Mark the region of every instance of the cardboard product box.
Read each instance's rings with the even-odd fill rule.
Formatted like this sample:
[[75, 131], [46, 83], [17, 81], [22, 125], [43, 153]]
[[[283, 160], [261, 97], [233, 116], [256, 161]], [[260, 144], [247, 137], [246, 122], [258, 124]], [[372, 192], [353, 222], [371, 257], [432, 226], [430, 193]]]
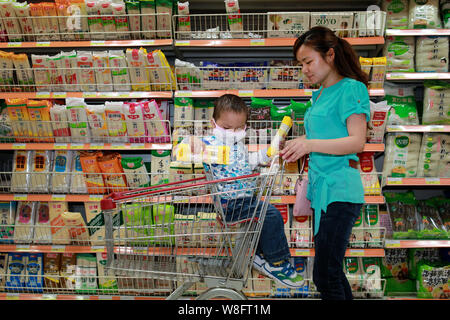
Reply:
[[310, 12], [267, 12], [267, 24], [268, 28], [267, 33], [268, 38], [296, 38], [308, 30], [310, 25], [310, 19], [311, 15]]
[[323, 26], [328, 28], [334, 31], [338, 37], [350, 37], [350, 31], [353, 27], [353, 19], [354, 17], [353, 12], [311, 12], [311, 28], [317, 26]]

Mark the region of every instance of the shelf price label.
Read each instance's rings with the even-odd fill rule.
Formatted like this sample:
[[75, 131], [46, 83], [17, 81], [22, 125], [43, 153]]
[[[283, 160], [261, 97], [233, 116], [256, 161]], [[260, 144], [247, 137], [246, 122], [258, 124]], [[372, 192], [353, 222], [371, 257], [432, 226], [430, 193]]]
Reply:
[[36, 42], [36, 47], [50, 47], [50, 44], [52, 44], [48, 41], [44, 41], [42, 42]]
[[361, 257], [365, 255], [365, 250], [363, 249], [349, 249], [349, 253], [348, 251], [349, 256], [356, 257], [354, 256], [358, 257]]
[[190, 40], [177, 40], [175, 43], [176, 46], [190, 46]]
[[104, 143], [90, 143], [90, 147], [88, 148], [93, 149], [103, 149], [104, 147]]
[[105, 251], [105, 247], [103, 246], [91, 246], [91, 252], [103, 252]]
[[26, 201], [28, 199], [28, 195], [26, 194], [14, 194], [13, 196], [13, 200], [16, 201]]
[[15, 47], [20, 47], [22, 46], [22, 42], [8, 42], [7, 45], [8, 48]]
[[103, 40], [91, 40], [91, 46], [105, 46], [106, 44], [107, 43]]
[[440, 185], [440, 178], [425, 178], [425, 184], [428, 185]]
[[53, 145], [55, 150], [58, 149], [64, 149], [64, 150], [68, 148], [68, 144], [66, 143], [54, 143], [54, 145]]
[[70, 148], [71, 149], [84, 149], [84, 144], [82, 143], [71, 143]]
[[35, 97], [38, 98], [50, 98], [50, 92], [36, 92]]
[[311, 251], [308, 249], [296, 249], [295, 252], [295, 256], [309, 256], [311, 255]]
[[252, 90], [239, 90], [238, 92], [238, 96], [243, 97], [252, 97], [254, 95], [254, 91]]
[[177, 91], [176, 94], [177, 97], [192, 97], [192, 91], [179, 90], [181, 91]]
[[26, 148], [26, 144], [24, 143], [13, 143], [12, 145], [12, 149], [24, 149]]
[[58, 252], [62, 253], [66, 251], [66, 249], [65, 245], [52, 245], [51, 247], [51, 251], [54, 252]]
[[393, 185], [399, 185], [403, 184], [403, 178], [397, 178], [389, 177], [387, 180], [388, 184]]
[[103, 195], [89, 195], [89, 201], [92, 202], [98, 202], [102, 200], [103, 199]]
[[66, 195], [62, 194], [58, 195], [59, 194], [53, 194], [51, 197], [51, 201], [61, 202], [62, 201], [66, 201]]
[[250, 46], [265, 46], [265, 39], [250, 39]]
[[53, 98], [58, 99], [66, 98], [67, 97], [67, 93], [65, 92], [54, 92], [53, 94]]
[[146, 46], [151, 46], [155, 45], [155, 40], [142, 40], [141, 43], [141, 45]]
[[270, 198], [270, 202], [273, 203], [279, 204], [282, 203], [282, 197], [280, 196], [273, 196]]
[[399, 240], [386, 240], [385, 244], [386, 248], [401, 248], [401, 241]]

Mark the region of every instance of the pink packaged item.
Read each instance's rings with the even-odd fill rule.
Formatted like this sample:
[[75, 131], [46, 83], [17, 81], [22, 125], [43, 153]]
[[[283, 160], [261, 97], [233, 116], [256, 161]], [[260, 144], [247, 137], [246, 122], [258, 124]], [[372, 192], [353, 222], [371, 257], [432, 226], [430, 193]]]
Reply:
[[127, 127], [127, 131], [129, 139], [129, 142], [133, 143], [142, 143], [146, 142], [146, 130], [144, 122], [144, 117], [143, 112], [142, 103], [138, 102], [132, 102], [128, 103], [124, 103], [123, 108], [123, 114], [124, 114]]
[[166, 143], [170, 142], [170, 137], [168, 132], [167, 127], [163, 121], [164, 119], [157, 103], [155, 100], [148, 101], [142, 102], [141, 101], [146, 131], [146, 142], [157, 143]]
[[[296, 198], [293, 209], [293, 216], [312, 216], [313, 211], [311, 208], [311, 202], [306, 198], [307, 194], [308, 180], [307, 176], [300, 176], [297, 180], [294, 190], [296, 195]], [[306, 160], [303, 160], [302, 168], [300, 172], [302, 174], [304, 171]]]

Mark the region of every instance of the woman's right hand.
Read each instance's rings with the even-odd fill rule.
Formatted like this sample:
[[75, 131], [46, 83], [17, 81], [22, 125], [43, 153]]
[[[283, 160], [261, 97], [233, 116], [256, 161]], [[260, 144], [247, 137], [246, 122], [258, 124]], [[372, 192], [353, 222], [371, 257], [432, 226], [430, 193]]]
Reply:
[[294, 162], [296, 161], [305, 155], [311, 153], [311, 148], [310, 144], [305, 135], [302, 136], [295, 139], [286, 141], [284, 148], [280, 152], [281, 157], [288, 162]]

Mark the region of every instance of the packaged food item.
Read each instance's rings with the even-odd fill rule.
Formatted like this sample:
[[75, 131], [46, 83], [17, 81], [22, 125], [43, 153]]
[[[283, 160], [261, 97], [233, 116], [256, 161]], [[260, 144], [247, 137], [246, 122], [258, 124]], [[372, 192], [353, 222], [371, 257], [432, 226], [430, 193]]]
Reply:
[[189, 34], [191, 30], [191, 26], [189, 12], [189, 3], [188, 1], [184, 2], [177, 1], [178, 11], [178, 27], [177, 31], [179, 36], [178, 39], [189, 38]]
[[0, 202], [0, 243], [13, 243], [14, 230], [14, 226], [16, 211], [16, 202]]
[[8, 40], [6, 29], [6, 27], [4, 25], [3, 20], [0, 20], [0, 41], [5, 42], [9, 41]]
[[360, 298], [364, 297], [363, 288], [364, 283], [363, 276], [362, 266], [358, 257], [344, 257], [344, 267], [345, 273], [351, 287], [353, 296], [356, 298]]
[[50, 75], [51, 91], [57, 92], [61, 92], [66, 88], [65, 79], [65, 74], [63, 69], [65, 65], [64, 64], [63, 57], [62, 53], [58, 53], [58, 54], [48, 57], [49, 73]]
[[43, 269], [44, 271], [43, 258], [43, 253], [27, 253], [28, 257], [26, 267], [26, 283], [25, 285], [27, 289], [34, 293], [43, 293], [44, 278]]
[[310, 12], [267, 12], [267, 35], [270, 39], [271, 37], [292, 38], [298, 38], [302, 34], [308, 30], [310, 25]]
[[165, 56], [161, 50], [156, 50], [147, 53], [147, 65], [149, 72], [150, 79], [152, 84], [152, 90], [158, 91], [169, 90], [175, 90], [176, 86], [174, 74], [171, 67], [168, 62]]
[[66, 110], [68, 117], [71, 136], [71, 142], [90, 142], [90, 133], [88, 125], [88, 121], [86, 109], [87, 104], [85, 103], [83, 98], [66, 98]]
[[11, 180], [11, 192], [29, 192], [30, 174], [28, 173], [32, 172], [31, 165], [31, 151], [15, 150], [13, 160], [13, 170]]
[[79, 84], [79, 73], [77, 67], [77, 52], [74, 50], [69, 52], [61, 52], [61, 65], [64, 71], [65, 83], [65, 91], [74, 92], [81, 91], [81, 88]]
[[129, 27], [128, 22], [128, 18], [126, 14], [126, 10], [125, 3], [122, 1], [118, 1], [116, 2], [112, 2], [112, 7], [115, 24], [116, 30], [116, 39], [125, 40], [130, 39]]
[[97, 86], [97, 90], [102, 92], [109, 91], [113, 91], [113, 84], [110, 66], [109, 65], [109, 58], [107, 52], [93, 52], [93, 65], [95, 69], [95, 78]]
[[118, 287], [116, 279], [113, 270], [105, 268], [107, 261], [107, 254], [104, 252], [97, 252], [96, 257], [97, 262], [98, 282], [98, 286], [101, 292], [105, 294], [111, 294], [118, 293]]
[[104, 142], [108, 141], [108, 130], [106, 122], [105, 105], [101, 104], [102, 105], [86, 105], [86, 109], [87, 117], [89, 124], [90, 132], [92, 137], [92, 141]]
[[55, 3], [51, 2], [41, 2], [41, 4], [43, 15], [47, 17], [47, 30], [46, 30], [48, 34], [45, 36], [47, 40], [51, 40], [52, 41], [56, 40], [60, 40], [59, 31], [59, 27], [58, 23], [56, 7], [55, 8]]
[[342, 38], [350, 36], [350, 30], [353, 25], [353, 18], [354, 20], [353, 12], [311, 12], [311, 23], [310, 27], [319, 26], [323, 26], [335, 31], [336, 35]]
[[110, 153], [98, 158], [98, 165], [102, 173], [104, 174], [103, 177], [105, 184], [108, 189], [108, 192], [119, 192], [128, 190], [125, 175], [119, 173], [123, 173], [121, 162], [121, 155], [117, 153]]
[[361, 210], [358, 217], [355, 222], [355, 223], [352, 228], [349, 240], [349, 246], [355, 248], [364, 248], [365, 246], [364, 231], [364, 227], [363, 210]]
[[13, 91], [14, 77], [14, 70], [12, 57], [13, 53], [6, 52], [2, 51], [0, 51], [0, 64], [1, 68], [0, 75], [0, 91], [2, 92], [6, 92]]
[[417, 108], [415, 100], [414, 90], [414, 86], [408, 85], [397, 85], [390, 83], [385, 83], [385, 98], [388, 104], [391, 108], [389, 111], [388, 116], [387, 125], [418, 125], [419, 121], [417, 112]]
[[51, 106], [49, 112], [51, 121], [51, 125], [54, 138], [56, 142], [70, 142], [70, 132], [69, 123], [66, 110], [66, 105], [61, 105], [55, 104]]
[[21, 292], [25, 290], [26, 282], [26, 267], [28, 259], [28, 253], [16, 253], [12, 252], [8, 254], [7, 271], [5, 285], [5, 289], [8, 291], [17, 292]]
[[423, 1], [409, 0], [409, 20], [408, 29], [413, 29], [442, 28], [441, 20], [439, 13], [439, 0], [431, 0]]
[[30, 126], [32, 133], [33, 138], [34, 136], [34, 141], [41, 142], [54, 142], [53, 136], [53, 132], [52, 127], [50, 121], [50, 114], [51, 102], [47, 100], [33, 100], [27, 99], [27, 109], [30, 120]]
[[423, 36], [421, 37], [417, 37], [416, 41], [416, 45], [415, 64], [417, 72], [447, 72], [449, 65], [449, 48], [448, 37], [442, 36]]
[[157, 16], [157, 26], [156, 24], [157, 36], [159, 38], [167, 38], [171, 36], [171, 24], [173, 4], [173, 0], [155, 0], [155, 4]]
[[369, 85], [369, 89], [382, 89], [383, 87], [386, 72], [386, 68], [387, 62], [386, 57], [374, 57], [373, 59], [372, 57], [373, 64], [370, 84]]
[[392, 235], [393, 239], [417, 239], [417, 233], [419, 230], [419, 224], [416, 210], [417, 202], [412, 192], [402, 193], [393, 193], [388, 192], [384, 193], [386, 200], [388, 212], [390, 216], [392, 228]]
[[0, 286], [3, 288], [5, 288], [5, 284], [7, 272], [8, 254], [6, 253], [0, 253], [0, 275], [1, 273], [0, 280]]
[[310, 216], [293, 216], [291, 231], [291, 236], [290, 238], [295, 247], [300, 248], [307, 248], [311, 246], [312, 242], [312, 222]]
[[146, 67], [146, 58], [147, 52], [145, 48], [134, 49], [128, 48], [126, 51], [126, 57], [129, 69], [132, 90], [137, 91], [150, 91], [149, 76], [148, 71]]
[[149, 237], [153, 236], [154, 228], [152, 227], [153, 223], [151, 208], [147, 206], [137, 203], [127, 204], [123, 206], [122, 213], [124, 222], [125, 232], [128, 239], [134, 239], [132, 240], [126, 240], [127, 245], [131, 241], [133, 245], [144, 246], [153, 243]]
[[97, 261], [96, 257], [90, 254], [77, 254], [76, 261], [75, 276], [76, 274], [75, 283], [75, 292], [81, 294], [96, 294], [98, 290], [97, 283]]
[[64, 222], [65, 226], [67, 226], [71, 241], [74, 245], [87, 246], [91, 245], [90, 240], [89, 233], [85, 222], [80, 212], [66, 212], [68, 211], [62, 213], [62, 218]]
[[86, 217], [87, 225], [91, 243], [94, 246], [105, 245], [105, 227], [104, 216], [101, 210], [100, 202], [85, 202], [84, 204]]
[[443, 133], [424, 133], [422, 139], [419, 156], [417, 176], [422, 177], [439, 177], [439, 170], [443, 162], [445, 166], [449, 160], [450, 142], [449, 143], [450, 135]]
[[29, 92], [34, 91], [34, 79], [32, 69], [29, 62], [28, 58], [26, 54], [13, 54], [12, 59], [14, 66], [15, 72], [17, 79], [17, 86], [14, 87], [14, 90], [25, 92]]
[[417, 133], [409, 133], [393, 132], [387, 134], [386, 147], [383, 169], [383, 176], [400, 177], [415, 177], [417, 174], [419, 153], [422, 135]]
[[381, 263], [380, 258], [374, 257], [362, 257], [361, 260], [362, 269], [362, 273], [364, 281], [363, 290], [368, 298], [382, 298], [384, 294], [383, 290], [381, 274]]
[[61, 193], [69, 193], [72, 163], [74, 156], [73, 151], [67, 150], [55, 150], [54, 155], [55, 158], [53, 164], [52, 169], [51, 188], [52, 192], [56, 194]]
[[367, 247], [377, 248], [382, 247], [382, 233], [380, 221], [379, 206], [376, 204], [363, 204], [364, 236], [364, 240], [366, 244], [367, 242]]
[[38, 202], [37, 205], [36, 221], [35, 225], [34, 238], [34, 243], [43, 244], [41, 243], [47, 244], [52, 243], [51, 230], [50, 226], [49, 203], [47, 202]]
[[18, 3], [20, 2], [12, 2], [12, 6], [14, 10], [16, 16], [23, 34], [24, 34], [23, 39], [26, 41], [34, 41], [34, 37], [32, 36], [34, 33], [33, 23], [31, 18], [30, 5], [26, 2]]
[[252, 289], [249, 293], [250, 296], [261, 297], [265, 297], [270, 296], [271, 291], [272, 287], [272, 283], [270, 279], [258, 271], [254, 269], [252, 269], [251, 278], [252, 276]]
[[171, 150], [151, 150], [151, 170], [152, 174], [151, 179], [151, 185], [165, 184], [169, 182], [169, 172], [171, 157]]
[[37, 203], [35, 202], [27, 202], [19, 201], [17, 207], [15, 226], [14, 235], [14, 243], [23, 243], [28, 244], [33, 241], [34, 231], [34, 223], [36, 219]]
[[109, 56], [109, 61], [113, 82], [114, 87], [114, 91], [131, 91], [130, 81], [130, 77], [128, 68], [125, 53], [121, 50], [111, 50], [108, 52]]
[[37, 55], [33, 54], [31, 55], [33, 74], [34, 72], [34, 81], [36, 85], [36, 89], [39, 93], [39, 91], [43, 91], [50, 92], [51, 90], [51, 84], [49, 59], [49, 55]]
[[44, 265], [44, 287], [52, 292], [58, 291], [61, 285], [60, 276], [61, 259], [61, 255], [58, 253], [48, 252], [50, 253], [44, 253], [44, 259], [43, 257]]
[[[67, 12], [70, 17], [67, 23], [70, 32], [74, 33], [75, 40], [89, 40], [90, 38], [88, 21], [87, 16], [87, 10], [85, 0], [69, 0], [69, 4], [67, 8]], [[76, 17], [76, 19], [71, 17]]]
[[121, 160], [121, 165], [125, 174], [128, 187], [131, 189], [141, 188], [150, 186], [150, 178], [146, 168], [143, 161], [142, 157], [123, 157]]
[[49, 217], [51, 229], [51, 236], [53, 244], [70, 244], [71, 239], [68, 228], [65, 224], [62, 215], [66, 211], [68, 211], [68, 206], [67, 202], [62, 202], [58, 201], [54, 202], [52, 200], [49, 204]]
[[154, 242], [155, 244], [166, 245], [175, 244], [174, 229], [174, 221], [175, 207], [171, 205], [158, 204], [151, 207], [152, 212], [152, 216], [154, 231], [153, 229]]
[[122, 101], [118, 101], [110, 102], [106, 101], [105, 104], [105, 114], [108, 132], [109, 136], [109, 140], [112, 142], [127, 142], [127, 127], [123, 110], [124, 109]]
[[61, 254], [61, 267], [60, 272], [61, 286], [65, 292], [69, 292], [69, 290], [75, 289], [75, 281], [76, 275], [75, 271], [77, 263], [76, 260], [76, 253], [65, 252]]
[[155, 0], [140, 0], [140, 11], [141, 15], [142, 36], [147, 39], [155, 39], [156, 35], [155, 31], [156, 29], [156, 23], [157, 17], [156, 13]]
[[117, 38], [116, 29], [115, 18], [114, 20], [112, 2], [111, 0], [101, 0], [100, 3], [100, 15], [102, 19], [102, 23], [104, 32], [103, 38], [105, 39], [112, 40]]
[[[88, 191], [85, 174], [83, 172], [80, 159], [80, 154], [79, 152], [75, 152], [73, 161], [71, 182], [70, 192], [73, 193], [79, 193], [84, 194], [88, 193]], [[92, 192], [94, 191], [93, 189]]]
[[373, 152], [364, 152], [357, 154], [359, 161], [357, 166], [360, 172], [365, 195], [381, 195], [381, 188], [378, 179], [377, 171], [375, 167], [374, 154]]
[[285, 138], [287, 134], [291, 128], [293, 123], [291, 117], [287, 116], [285, 116], [282, 121], [282, 122], [275, 135], [272, 139], [270, 147], [267, 150], [267, 155], [268, 157], [272, 157], [277, 154], [278, 154], [280, 147], [280, 145]]
[[174, 214], [174, 233], [176, 236], [175, 240], [175, 244], [179, 247], [193, 247], [199, 244], [199, 240], [200, 236], [197, 232], [194, 232], [194, 227], [198, 224], [197, 220], [197, 216], [193, 214]]
[[182, 97], [176, 97], [174, 101], [174, 129], [182, 127], [193, 127], [194, 113], [193, 102], [192, 98]]
[[89, 51], [77, 51], [76, 63], [77, 71], [77, 80], [80, 90], [84, 92], [94, 92], [97, 90], [95, 73], [93, 68], [94, 66], [93, 54]]
[[446, 239], [447, 236], [444, 224], [439, 213], [439, 209], [435, 205], [433, 200], [428, 199], [424, 200], [418, 201], [417, 212], [419, 217], [420, 225], [420, 230], [417, 234], [419, 239]]
[[406, 29], [408, 28], [409, 0], [383, 0], [382, 5], [382, 11], [385, 11], [387, 15], [386, 20], [386, 29]]
[[[264, 89], [267, 87], [268, 75], [268, 64], [267, 60], [262, 62], [256, 62], [246, 63], [238, 62], [228, 65], [227, 68], [231, 67], [234, 68], [233, 73], [234, 74], [233, 81], [233, 87], [236, 89]], [[219, 82], [221, 85], [226, 87], [230, 85], [225, 82], [219, 78]]]
[[360, 55], [359, 59], [359, 63], [360, 61], [361, 68], [367, 75], [370, 79], [370, 74], [373, 63], [373, 58], [361, 57]]
[[446, 125], [450, 124], [450, 86], [445, 82], [438, 82], [424, 81], [424, 92], [423, 105], [422, 124], [426, 125], [431, 124], [441, 124]]
[[80, 162], [82, 169], [83, 173], [85, 173], [86, 180], [85, 180], [88, 193], [93, 194], [102, 194], [106, 193], [104, 178], [98, 162], [98, 159], [103, 156], [103, 153], [99, 151], [90, 152], [88, 151], [84, 151], [80, 153]]
[[240, 11], [239, 4], [238, 0], [225, 0], [225, 5], [226, 11], [229, 15], [227, 17], [229, 28], [231, 32], [231, 36], [234, 38], [240, 38], [243, 36], [242, 31], [243, 31], [242, 16], [240, 15]]
[[[268, 127], [267, 121], [271, 121], [271, 114], [270, 116], [271, 109], [273, 105], [273, 101], [271, 100], [252, 97], [251, 99], [249, 119], [250, 121], [250, 127], [254, 129], [264, 129]], [[260, 120], [266, 120], [264, 121], [258, 121]]]
[[418, 287], [417, 297], [425, 299], [448, 299], [448, 290], [449, 280], [450, 266], [435, 266], [423, 263], [425, 264], [420, 265], [418, 273], [418, 279], [417, 283]]
[[146, 126], [144, 121], [143, 108], [143, 103], [139, 102], [125, 102], [123, 105], [123, 113], [127, 129], [127, 134], [129, 138], [129, 142], [143, 143], [149, 141], [148, 137], [146, 134]]
[[141, 103], [144, 121], [145, 121], [146, 137], [148, 137], [148, 141], [146, 138], [146, 142], [157, 143], [166, 143], [170, 141], [169, 124], [167, 120], [165, 120], [163, 113], [162, 102], [160, 108], [155, 100], [146, 101]]
[[72, 14], [68, 12], [68, 11], [72, 12], [73, 11], [68, 9], [69, 5], [69, 2], [62, 2], [56, 1], [55, 3], [55, 7], [57, 12], [58, 18], [58, 23], [60, 31], [60, 38], [64, 41], [75, 40], [75, 36], [73, 28], [75, 23], [74, 22], [69, 16]]
[[6, 104], [9, 117], [11, 121], [11, 126], [15, 137], [17, 142], [25, 142], [30, 139], [26, 137], [31, 137], [32, 133], [29, 122], [30, 118], [28, 113], [27, 104], [27, 99], [18, 98], [16, 99], [5, 99]]
[[32, 150], [30, 155], [31, 159], [31, 169], [29, 189], [30, 192], [48, 193], [49, 189], [50, 175], [51, 170], [52, 158], [53, 152], [46, 150]]
[[20, 24], [11, 1], [0, 1], [0, 15], [4, 21], [4, 26], [8, 35], [8, 39], [10, 42], [23, 41], [24, 39]]
[[177, 161], [173, 161], [169, 163], [171, 164], [170, 165], [169, 174], [170, 172], [169, 180], [170, 182], [174, 182], [192, 179], [193, 169], [192, 163]]
[[103, 38], [104, 28], [102, 22], [102, 18], [99, 13], [101, 8], [101, 2], [93, 0], [85, 0], [88, 17], [87, 18], [89, 27], [90, 37], [93, 40], [100, 40]]
[[370, 101], [370, 108], [371, 114], [369, 123], [367, 129], [367, 143], [383, 143], [385, 130], [387, 122], [388, 114], [391, 107], [386, 100], [377, 103]]
[[407, 36], [387, 36], [385, 41], [385, 45], [383, 49], [383, 56], [386, 56], [387, 60], [386, 72], [415, 72], [414, 60], [415, 50], [415, 38]]
[[141, 39], [141, 25], [140, 6], [140, 1], [132, 0], [125, 0], [126, 10], [128, 17], [129, 26], [131, 35], [131, 39]]

